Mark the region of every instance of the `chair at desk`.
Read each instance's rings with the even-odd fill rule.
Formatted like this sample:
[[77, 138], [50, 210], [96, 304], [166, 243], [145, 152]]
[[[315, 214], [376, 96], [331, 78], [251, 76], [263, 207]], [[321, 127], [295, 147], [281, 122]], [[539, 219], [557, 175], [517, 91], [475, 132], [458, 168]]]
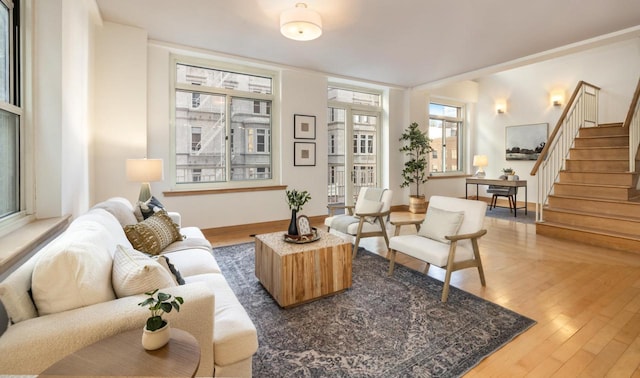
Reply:
[[[516, 205], [517, 187], [502, 186], [496, 185], [489, 185], [487, 192], [493, 194], [491, 202], [489, 208], [490, 210], [496, 207], [498, 197], [505, 197], [508, 199], [510, 212], [515, 211]], [[503, 175], [499, 178], [505, 180], [508, 178]], [[517, 180], [520, 178], [516, 175], [513, 180]]]

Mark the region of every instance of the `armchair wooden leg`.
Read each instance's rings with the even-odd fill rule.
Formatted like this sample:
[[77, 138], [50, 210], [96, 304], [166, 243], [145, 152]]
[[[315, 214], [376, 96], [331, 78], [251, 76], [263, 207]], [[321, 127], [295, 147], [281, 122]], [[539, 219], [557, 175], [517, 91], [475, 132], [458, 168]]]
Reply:
[[424, 269], [423, 268], [423, 272], [425, 275], [429, 273], [428, 272], [430, 268], [430, 264], [428, 263], [426, 263], [426, 265]]
[[384, 238], [387, 249], [389, 249], [389, 239], [386, 230], [386, 226], [383, 218], [382, 217], [378, 217], [379, 222], [381, 226], [381, 230]]
[[441, 300], [443, 303], [447, 301], [448, 297], [451, 277], [451, 275], [454, 269], [455, 253], [457, 243], [456, 241], [452, 241], [449, 248], [449, 253], [448, 260], [446, 268], [445, 277], [443, 285], [443, 290]]
[[396, 251], [392, 249], [390, 249], [389, 252], [389, 259], [390, 263], [388, 272], [388, 276], [390, 276], [393, 274], [394, 268], [395, 263]]
[[479, 251], [478, 240], [475, 238], [472, 239], [472, 244], [474, 255], [476, 261], [479, 274], [482, 286], [486, 286], [485, 276], [484, 273]]

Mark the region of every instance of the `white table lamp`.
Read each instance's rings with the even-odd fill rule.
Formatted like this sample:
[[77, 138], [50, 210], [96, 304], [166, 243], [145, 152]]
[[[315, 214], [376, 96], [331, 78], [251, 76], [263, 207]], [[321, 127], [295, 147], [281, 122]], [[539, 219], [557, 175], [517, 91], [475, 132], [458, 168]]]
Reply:
[[479, 167], [474, 176], [478, 178], [483, 178], [485, 177], [485, 173], [483, 169], [483, 167], [489, 166], [488, 165], [488, 159], [486, 155], [474, 155], [473, 162], [473, 166]]
[[142, 183], [139, 195], [139, 201], [144, 202], [151, 198], [150, 186], [150, 182], [163, 180], [163, 159], [148, 159], [127, 159], [126, 164], [126, 173], [128, 181], [138, 182]]

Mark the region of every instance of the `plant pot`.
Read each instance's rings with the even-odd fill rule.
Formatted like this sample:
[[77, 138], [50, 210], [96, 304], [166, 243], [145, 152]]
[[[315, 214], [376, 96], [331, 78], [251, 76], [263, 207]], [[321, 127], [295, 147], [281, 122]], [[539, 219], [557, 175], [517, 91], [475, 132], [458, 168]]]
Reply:
[[169, 322], [163, 327], [154, 331], [150, 331], [143, 327], [142, 342], [142, 346], [147, 350], [155, 350], [160, 348], [167, 344], [169, 340], [171, 335]]
[[427, 204], [424, 195], [416, 196], [411, 195], [409, 199], [409, 211], [412, 213], [426, 213], [427, 208]]
[[291, 210], [291, 218], [287, 233], [288, 235], [292, 236], [296, 236], [298, 235], [297, 224], [297, 214], [296, 210]]

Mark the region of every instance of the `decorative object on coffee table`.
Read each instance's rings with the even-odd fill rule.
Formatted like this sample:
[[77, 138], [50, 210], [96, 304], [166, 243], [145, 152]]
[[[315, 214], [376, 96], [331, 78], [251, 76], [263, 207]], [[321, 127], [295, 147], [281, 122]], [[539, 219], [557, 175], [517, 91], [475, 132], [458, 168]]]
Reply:
[[[184, 302], [182, 297], [176, 297], [171, 301], [172, 295], [160, 292], [157, 289], [151, 292], [147, 292], [144, 294], [151, 296], [137, 305], [144, 307], [147, 306], [151, 312], [151, 317], [148, 318], [143, 329], [142, 342], [143, 347], [148, 350], [155, 350], [161, 348], [169, 341], [171, 334], [170, 326], [168, 322], [162, 318], [162, 314], [171, 312], [174, 307], [178, 313], [181, 306]], [[157, 293], [157, 297], [153, 296]]]
[[291, 236], [298, 235], [297, 222], [297, 212], [302, 210], [303, 205], [305, 205], [311, 198], [310, 194], [306, 191], [298, 191], [294, 189], [290, 191], [288, 190], [286, 191], [287, 201], [289, 208], [292, 212], [287, 234]]

